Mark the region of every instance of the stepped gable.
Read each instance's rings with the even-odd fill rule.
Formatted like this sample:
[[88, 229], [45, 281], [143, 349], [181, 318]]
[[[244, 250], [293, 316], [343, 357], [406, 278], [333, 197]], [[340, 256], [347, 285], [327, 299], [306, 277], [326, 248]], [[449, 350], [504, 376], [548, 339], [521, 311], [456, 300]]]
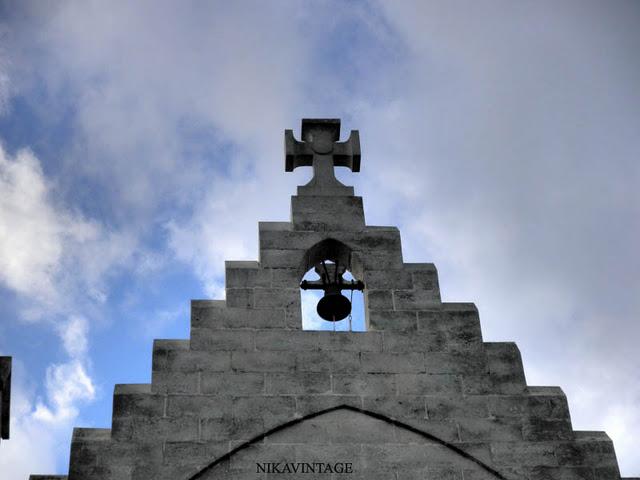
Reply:
[[[403, 263], [399, 229], [392, 227], [367, 226], [361, 199], [334, 178], [333, 165], [346, 166], [357, 172], [360, 167], [360, 146], [356, 131], [347, 142], [339, 143], [339, 120], [308, 120], [303, 122], [302, 142], [298, 142], [288, 130], [285, 135], [286, 169], [313, 165], [315, 178], [292, 198], [291, 221], [259, 223], [259, 261], [226, 261], [226, 300], [194, 300], [191, 304], [191, 336], [185, 340], [156, 340], [153, 345], [152, 384], [115, 385], [111, 429], [75, 428], [73, 435], [68, 479], [256, 479], [260, 478], [443, 479], [461, 480], [498, 479], [618, 480], [620, 476], [612, 442], [604, 432], [573, 431], [565, 395], [559, 387], [527, 386], [518, 347], [512, 342], [483, 342], [477, 308], [471, 303], [442, 303], [436, 267], [431, 263]], [[324, 258], [342, 263], [363, 283], [367, 332], [302, 331], [300, 284], [303, 274]], [[314, 468], [323, 464], [325, 472], [294, 474], [292, 468]]]

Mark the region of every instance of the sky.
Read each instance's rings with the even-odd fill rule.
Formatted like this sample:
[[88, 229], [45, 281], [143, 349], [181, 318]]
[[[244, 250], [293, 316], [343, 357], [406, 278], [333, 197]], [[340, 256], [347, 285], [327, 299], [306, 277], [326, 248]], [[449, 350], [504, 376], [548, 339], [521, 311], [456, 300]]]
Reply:
[[309, 168], [284, 173], [283, 130], [299, 131], [301, 117], [342, 118], [343, 140], [352, 128], [361, 131], [362, 172], [338, 171], [339, 178], [363, 196], [367, 224], [399, 226], [405, 262], [434, 262], [438, 269], [443, 300], [477, 303], [485, 341], [516, 341], [521, 351], [529, 385], [560, 385], [568, 396], [574, 430], [605, 430], [613, 439], [623, 476], [640, 476], [637, 435], [640, 430], [640, 321], [640, 88], [640, 3], [632, 1], [368, 1], [72, 2], [0, 1], [0, 354], [14, 356], [11, 440], [0, 443], [0, 470], [6, 480], [25, 479], [29, 473], [67, 473], [72, 427], [110, 427], [113, 385], [150, 382], [152, 339], [189, 337], [189, 298], [224, 298], [224, 260], [258, 260], [257, 221], [288, 221], [290, 196], [312, 176]]

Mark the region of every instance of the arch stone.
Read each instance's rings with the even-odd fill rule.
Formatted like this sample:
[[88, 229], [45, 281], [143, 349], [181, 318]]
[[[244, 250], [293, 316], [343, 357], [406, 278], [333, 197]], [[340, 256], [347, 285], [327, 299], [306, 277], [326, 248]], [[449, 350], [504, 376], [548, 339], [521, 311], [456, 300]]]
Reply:
[[307, 415], [284, 423], [241, 444], [226, 454], [218, 457], [188, 480], [256, 479], [262, 474], [292, 475], [283, 478], [302, 478], [311, 473], [313, 478], [333, 478], [331, 473], [343, 474], [345, 478], [360, 479], [406, 478], [411, 479], [453, 479], [474, 478], [501, 479], [505, 478], [482, 460], [458, 446], [453, 445], [432, 434], [382, 414], [347, 405], [341, 405]]

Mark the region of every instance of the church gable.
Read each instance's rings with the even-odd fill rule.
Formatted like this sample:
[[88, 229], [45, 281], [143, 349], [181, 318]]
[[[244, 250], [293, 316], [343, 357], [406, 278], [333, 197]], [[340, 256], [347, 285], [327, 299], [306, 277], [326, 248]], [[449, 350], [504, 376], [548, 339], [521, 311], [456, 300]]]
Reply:
[[[116, 385], [111, 429], [74, 429], [69, 479], [128, 479], [254, 478], [298, 478], [275, 472], [256, 472], [256, 463], [352, 462], [353, 473], [340, 473], [340, 478], [447, 478], [463, 480], [487, 478], [619, 480], [613, 444], [603, 432], [573, 432], [565, 396], [559, 388], [527, 386], [516, 344], [483, 342], [477, 308], [472, 303], [442, 303], [437, 272], [433, 263], [403, 263], [399, 230], [394, 227], [366, 226], [361, 199], [334, 178], [334, 164], [360, 170], [359, 135], [352, 133], [349, 141], [339, 143], [339, 121], [304, 121], [302, 143], [286, 134], [286, 169], [312, 165], [315, 177], [292, 198], [291, 222], [260, 222], [258, 262], [226, 262], [226, 300], [192, 300], [190, 339], [154, 341], [152, 382], [148, 385]], [[349, 270], [364, 286], [366, 332], [302, 331], [300, 283], [305, 272], [325, 259]], [[332, 474], [316, 473], [308, 478], [332, 478]]]

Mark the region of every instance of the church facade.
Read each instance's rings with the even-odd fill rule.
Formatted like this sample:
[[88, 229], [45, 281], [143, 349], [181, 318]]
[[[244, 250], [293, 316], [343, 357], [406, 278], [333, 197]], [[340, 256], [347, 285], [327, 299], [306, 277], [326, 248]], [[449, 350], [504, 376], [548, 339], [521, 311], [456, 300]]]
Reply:
[[[360, 169], [360, 147], [357, 131], [345, 142], [339, 142], [340, 123], [336, 120], [303, 120], [301, 142], [285, 131], [286, 170], [312, 165], [315, 177], [292, 197], [290, 222], [259, 222], [259, 261], [226, 261], [226, 300], [196, 300], [191, 302], [191, 332], [188, 340], [155, 340], [151, 384], [115, 385], [112, 428], [75, 428], [72, 441], [68, 480], [325, 479], [415, 480], [419, 479], [466, 480], [496, 479], [620, 480], [613, 444], [604, 432], [573, 431], [566, 398], [560, 387], [532, 386], [526, 383], [518, 346], [509, 342], [483, 342], [478, 311], [473, 303], [442, 303], [436, 267], [430, 263], [404, 263], [399, 230], [394, 227], [365, 225], [362, 198], [334, 178], [334, 165]], [[338, 280], [341, 265], [364, 286], [366, 332], [302, 330], [300, 285], [304, 273], [320, 266], [333, 268], [326, 280]], [[32, 480], [64, 477], [32, 475]]]

